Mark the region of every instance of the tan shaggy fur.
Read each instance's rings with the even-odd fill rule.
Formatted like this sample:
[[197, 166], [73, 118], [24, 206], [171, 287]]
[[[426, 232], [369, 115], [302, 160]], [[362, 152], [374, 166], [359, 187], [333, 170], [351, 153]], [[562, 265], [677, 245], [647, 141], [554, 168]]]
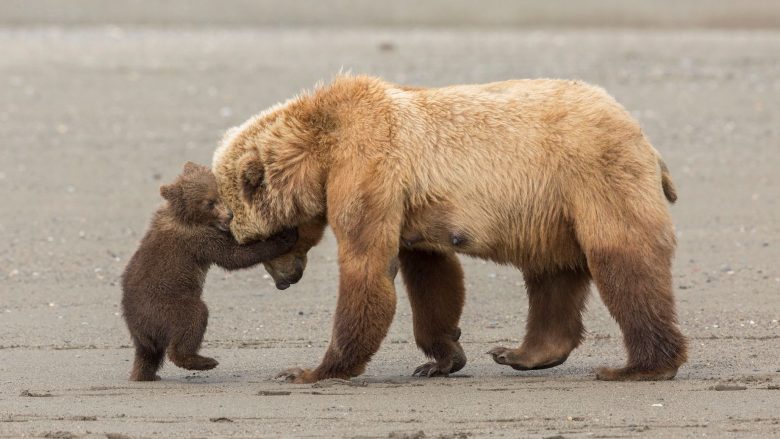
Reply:
[[400, 86], [366, 76], [339, 76], [332, 82], [264, 112], [227, 133], [212, 163], [223, 198], [236, 215], [230, 227], [239, 242], [266, 237], [287, 227], [301, 226], [302, 243], [296, 252], [302, 254], [317, 242], [327, 221], [337, 237], [340, 283], [332, 340], [321, 364], [315, 369], [289, 369], [281, 375], [294, 382], [310, 382], [332, 377], [345, 378], [361, 374], [386, 334], [395, 311], [394, 267], [399, 263], [413, 309], [416, 344], [433, 360], [419, 367], [414, 374], [429, 376], [450, 374], [465, 365], [458, 324], [464, 301], [463, 274], [455, 252], [516, 266], [523, 271], [530, 305], [524, 342], [517, 348], [496, 347], [489, 352], [496, 362], [522, 370], [551, 367], [562, 363], [583, 338], [582, 312], [592, 279], [624, 335], [629, 362], [621, 369], [600, 368], [596, 377], [609, 380], [651, 380], [672, 378], [686, 359], [686, 341], [677, 328], [670, 267], [676, 241], [666, 202], [677, 198], [668, 170], [633, 118], [602, 89], [575, 80], [520, 80], [429, 89]]

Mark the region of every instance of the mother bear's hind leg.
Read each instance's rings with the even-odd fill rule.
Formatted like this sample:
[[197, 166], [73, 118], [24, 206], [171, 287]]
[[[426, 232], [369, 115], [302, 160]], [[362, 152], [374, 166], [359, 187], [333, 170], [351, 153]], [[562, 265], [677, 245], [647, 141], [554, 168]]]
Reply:
[[556, 271], [552, 273], [524, 273], [529, 302], [529, 308], [525, 335], [522, 345], [518, 348], [495, 347], [488, 352], [497, 363], [511, 366], [517, 370], [530, 370], [550, 368], [561, 364], [566, 361], [571, 351], [579, 345], [583, 338], [584, 332], [581, 316], [588, 295], [590, 276], [585, 268]]
[[412, 308], [415, 339], [418, 346], [428, 357], [436, 360], [421, 365], [414, 371], [413, 375], [429, 377], [444, 376], [461, 370], [466, 365], [466, 356], [458, 340], [461, 332], [458, 326], [465, 299], [465, 289], [462, 269], [456, 255], [415, 250], [401, 249], [399, 256], [402, 274]]
[[678, 328], [672, 289], [671, 260], [672, 247], [664, 245], [629, 245], [598, 250], [588, 251], [588, 262], [604, 303], [619, 325], [623, 333], [625, 346], [628, 352], [628, 364], [622, 368], [602, 368], [597, 371], [597, 380], [624, 381], [666, 380], [674, 378], [678, 369], [687, 359], [687, 341]]

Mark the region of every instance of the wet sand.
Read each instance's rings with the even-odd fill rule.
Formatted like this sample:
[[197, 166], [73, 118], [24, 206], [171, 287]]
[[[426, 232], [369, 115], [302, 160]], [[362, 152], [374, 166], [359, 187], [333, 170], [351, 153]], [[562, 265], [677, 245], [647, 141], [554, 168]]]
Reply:
[[[428, 437], [768, 437], [780, 430], [780, 323], [780, 171], [780, 33], [773, 31], [673, 30], [446, 30], [223, 29], [181, 30], [72, 26], [67, 28], [7, 27], [0, 30], [0, 255], [0, 437], [35, 436], [58, 437], [419, 437], [420, 430]], [[525, 293], [519, 271], [463, 257], [468, 285], [462, 341], [470, 363], [451, 378], [419, 379], [409, 375], [425, 359], [414, 345], [409, 304], [399, 280], [397, 315], [386, 340], [363, 376], [352, 381], [292, 386], [271, 379], [281, 368], [316, 365], [328, 344], [337, 288], [336, 246], [331, 234], [313, 252], [303, 281], [284, 292], [276, 290], [261, 268], [231, 273], [212, 268], [204, 295], [212, 313], [203, 352], [220, 360], [219, 368], [198, 374], [166, 365], [161, 383], [128, 383], [132, 349], [119, 310], [118, 278], [159, 202], [158, 186], [174, 177], [186, 159], [207, 163], [224, 129], [342, 69], [385, 76], [388, 80], [429, 86], [528, 77], [578, 78], [604, 86], [634, 113], [671, 168], [681, 197], [672, 210], [680, 241], [673, 271], [681, 326], [690, 339], [690, 360], [673, 382], [611, 383], [594, 381], [594, 367], [625, 362], [620, 332], [593, 289], [585, 321], [589, 336], [562, 366], [543, 371], [517, 372], [496, 364], [484, 353], [494, 345], [519, 343], [526, 314]]]

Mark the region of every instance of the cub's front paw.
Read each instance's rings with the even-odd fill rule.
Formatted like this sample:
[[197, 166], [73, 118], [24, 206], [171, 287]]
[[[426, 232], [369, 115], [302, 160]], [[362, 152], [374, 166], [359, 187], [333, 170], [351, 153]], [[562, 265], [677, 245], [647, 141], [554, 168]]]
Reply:
[[313, 370], [308, 369], [296, 368], [290, 368], [285, 370], [278, 374], [275, 378], [279, 380], [283, 380], [290, 383], [296, 384], [300, 384], [313, 383], [319, 380]]
[[291, 250], [298, 241], [298, 233], [297, 228], [290, 228], [284, 230], [273, 236], [271, 238], [276, 244], [283, 248], [287, 251]]

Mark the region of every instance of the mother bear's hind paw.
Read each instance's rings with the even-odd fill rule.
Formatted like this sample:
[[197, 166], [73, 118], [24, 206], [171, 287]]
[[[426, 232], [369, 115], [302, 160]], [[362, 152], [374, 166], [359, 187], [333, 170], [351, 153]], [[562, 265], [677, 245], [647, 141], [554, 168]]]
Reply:
[[440, 348], [447, 347], [447, 349], [438, 352], [436, 361], [433, 361], [423, 364], [416, 368], [412, 375], [422, 377], [428, 377], [449, 376], [450, 373], [455, 373], [462, 369], [466, 365], [467, 359], [461, 346], [458, 342], [460, 335], [460, 329], [457, 329], [457, 333], [452, 340], [448, 340], [447, 343], [439, 346]]
[[551, 352], [543, 351], [536, 353], [520, 349], [512, 349], [498, 346], [491, 349], [487, 354], [491, 355], [494, 361], [499, 364], [511, 366], [513, 369], [522, 371], [546, 369], [557, 366], [565, 362], [568, 357], [568, 352]]
[[276, 375], [275, 379], [279, 380], [283, 380], [289, 383], [298, 384], [314, 383], [318, 380], [312, 370], [297, 368], [290, 368], [283, 371]]
[[452, 361], [445, 365], [442, 365], [435, 361], [433, 361], [421, 365], [416, 368], [412, 375], [412, 376], [427, 377], [438, 377], [442, 376], [444, 377], [449, 376], [450, 372], [452, 368]]
[[604, 381], [654, 381], [671, 380], [676, 376], [677, 368], [670, 368], [654, 370], [641, 370], [634, 367], [612, 368], [603, 367], [596, 370], [596, 379]]

